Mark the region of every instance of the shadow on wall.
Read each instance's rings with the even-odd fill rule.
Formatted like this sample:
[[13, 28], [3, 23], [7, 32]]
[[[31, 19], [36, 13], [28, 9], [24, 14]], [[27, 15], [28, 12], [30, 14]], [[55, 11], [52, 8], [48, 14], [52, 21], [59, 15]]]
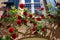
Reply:
[[18, 8], [18, 3], [19, 5], [20, 0], [8, 0], [8, 2], [13, 2], [16, 8]]

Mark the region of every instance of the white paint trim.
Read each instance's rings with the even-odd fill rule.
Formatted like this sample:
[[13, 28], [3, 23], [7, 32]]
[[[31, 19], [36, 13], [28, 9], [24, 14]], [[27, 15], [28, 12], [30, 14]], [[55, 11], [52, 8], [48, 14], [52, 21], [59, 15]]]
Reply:
[[20, 0], [20, 4], [21, 3], [25, 4], [25, 0]]
[[42, 14], [46, 14], [46, 12], [43, 0], [41, 0], [41, 2], [42, 6], [40, 7], [44, 8], [44, 11], [43, 9]]
[[31, 6], [31, 12], [34, 13], [34, 0], [31, 0], [32, 5]]

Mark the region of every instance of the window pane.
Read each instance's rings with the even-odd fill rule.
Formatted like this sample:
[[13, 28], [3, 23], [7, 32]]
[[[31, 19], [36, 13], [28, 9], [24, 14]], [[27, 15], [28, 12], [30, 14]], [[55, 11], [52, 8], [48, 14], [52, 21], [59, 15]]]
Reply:
[[31, 0], [25, 0], [26, 3], [31, 3]]
[[13, 2], [15, 0], [8, 0], [8, 2]]
[[34, 0], [34, 2], [40, 2], [40, 0]]
[[34, 4], [34, 7], [35, 9], [40, 7], [40, 4]]
[[31, 4], [25, 4], [25, 8], [26, 7], [30, 9], [31, 9]]
[[35, 10], [33, 11], [37, 12], [39, 11]]

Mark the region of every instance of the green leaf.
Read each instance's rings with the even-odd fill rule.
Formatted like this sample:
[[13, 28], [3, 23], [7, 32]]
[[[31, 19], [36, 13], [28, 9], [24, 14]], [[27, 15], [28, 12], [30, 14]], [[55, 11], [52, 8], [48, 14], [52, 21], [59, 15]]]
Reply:
[[5, 36], [4, 38], [3, 36], [2, 40], [6, 40]]
[[37, 26], [37, 30], [40, 30], [42, 27], [43, 26]]
[[6, 39], [7, 40], [11, 40], [11, 36], [7, 36]]

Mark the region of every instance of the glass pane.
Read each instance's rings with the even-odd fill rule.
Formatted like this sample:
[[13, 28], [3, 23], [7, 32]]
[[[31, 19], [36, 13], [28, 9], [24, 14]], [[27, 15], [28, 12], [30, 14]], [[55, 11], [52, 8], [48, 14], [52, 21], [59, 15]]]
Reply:
[[17, 0], [15, 2], [14, 0], [14, 4], [17, 9], [20, 1], [18, 0]]
[[25, 0], [26, 3], [31, 3], [31, 0]]
[[34, 7], [35, 9], [41, 7], [40, 4], [34, 4]]
[[36, 9], [35, 12], [38, 12]]
[[26, 7], [30, 9], [31, 9], [31, 4], [25, 4], [25, 8]]
[[8, 0], [8, 2], [13, 2], [15, 0]]
[[40, 0], [34, 0], [34, 2], [40, 2]]

